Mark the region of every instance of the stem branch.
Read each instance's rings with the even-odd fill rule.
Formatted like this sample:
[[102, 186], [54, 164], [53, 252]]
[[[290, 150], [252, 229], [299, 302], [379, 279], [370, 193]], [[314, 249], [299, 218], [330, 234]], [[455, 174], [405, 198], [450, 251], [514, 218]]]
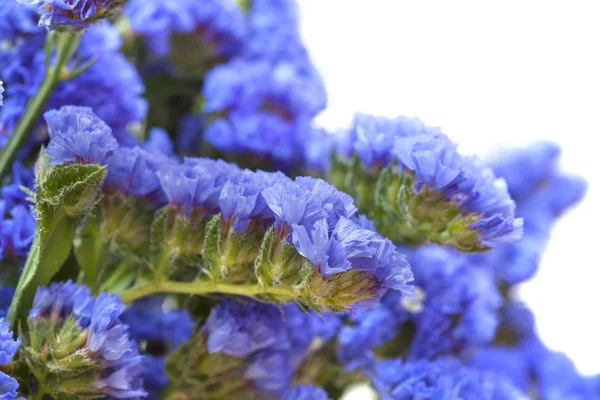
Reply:
[[296, 292], [292, 289], [288, 288], [268, 287], [262, 287], [258, 285], [246, 285], [206, 282], [185, 282], [161, 281], [153, 283], [136, 285], [133, 287], [124, 291], [120, 295], [124, 303], [129, 303], [143, 297], [154, 295], [160, 293], [171, 293], [197, 295], [205, 295], [211, 293], [221, 293], [234, 295], [251, 296], [263, 294], [268, 294], [289, 299], [293, 299], [297, 297]]

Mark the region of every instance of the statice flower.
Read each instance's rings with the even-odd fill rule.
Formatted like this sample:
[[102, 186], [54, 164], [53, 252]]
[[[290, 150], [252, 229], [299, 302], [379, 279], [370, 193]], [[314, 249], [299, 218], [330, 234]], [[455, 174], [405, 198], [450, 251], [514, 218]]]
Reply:
[[[112, 128], [114, 135], [121, 144], [135, 145], [135, 138], [127, 131], [130, 125], [141, 122], [146, 114], [147, 104], [142, 97], [144, 86], [135, 68], [119, 51], [122, 43], [118, 31], [107, 22], [91, 26], [82, 36], [81, 43], [74, 55], [75, 59], [84, 62], [93, 57], [95, 61], [76, 78], [59, 83], [48, 101], [46, 110], [58, 108], [66, 105], [91, 106], [94, 112]], [[45, 74], [44, 45], [46, 30], [39, 30], [31, 32], [18, 31], [3, 39], [7, 44], [0, 49], [0, 76], [11, 83], [6, 92], [5, 105], [0, 116], [0, 147], [11, 134], [18, 120], [24, 112], [27, 103], [37, 92]], [[33, 146], [46, 138], [46, 129], [39, 129], [39, 123], [32, 133], [28, 146]], [[14, 10], [10, 7], [6, 12], [17, 18]], [[26, 10], [29, 6], [22, 5], [18, 7]], [[69, 64], [67, 68], [77, 67]], [[5, 6], [3, 1], [0, 10]]]
[[63, 26], [79, 29], [87, 27], [89, 23], [94, 22], [102, 18], [106, 18], [114, 14], [118, 11], [118, 7], [125, 3], [126, 0], [24, 0], [16, 0], [22, 4], [41, 4], [39, 8], [41, 16], [38, 26], [54, 29]]
[[107, 157], [105, 161], [108, 168], [105, 184], [110, 188], [113, 188], [121, 192], [135, 196], [149, 196], [161, 190], [159, 180], [156, 173], [159, 170], [161, 161], [168, 164], [169, 162], [166, 157], [160, 157], [160, 153], [150, 152], [143, 149], [140, 147], [137, 146], [133, 147], [120, 147]]
[[10, 210], [13, 206], [20, 205], [28, 205], [27, 194], [23, 188], [30, 190], [34, 190], [34, 177], [33, 168], [29, 167], [24, 167], [21, 162], [15, 161], [12, 166], [12, 178], [9, 184], [8, 182], [0, 188], [0, 196], [5, 202], [7, 210]]
[[3, 83], [0, 79], [0, 106], [3, 106], [3, 98], [2, 94], [4, 93], [4, 88]]
[[15, 1], [5, 1], [0, 6], [0, 18], [3, 22], [0, 28], [0, 39], [5, 40], [22, 35], [39, 33], [41, 30], [38, 25], [38, 20], [37, 7], [19, 4]]
[[458, 398], [468, 400], [479, 400], [483, 399], [492, 400], [524, 400], [528, 397], [504, 377], [488, 372], [481, 371], [462, 365], [459, 360], [450, 358], [443, 358], [433, 361], [415, 361], [406, 363], [399, 359], [389, 359], [378, 362], [372, 379], [372, 384], [384, 400], [403, 400], [418, 399], [429, 400]]
[[533, 398], [545, 400], [571, 399], [575, 400], [594, 399], [600, 397], [600, 376], [584, 376], [578, 372], [572, 361], [565, 354], [551, 350], [544, 345], [538, 335], [532, 313], [522, 302], [512, 301], [506, 305], [498, 335], [498, 342], [479, 349], [468, 358], [469, 364], [480, 370], [486, 371], [503, 376], [510, 380], [524, 391], [531, 393]]
[[155, 398], [169, 381], [165, 371], [165, 358], [169, 352], [172, 352], [191, 337], [193, 328], [193, 322], [189, 313], [185, 310], [169, 309], [164, 307], [164, 297], [148, 297], [136, 302], [122, 314], [122, 321], [129, 326], [130, 337], [146, 350], [143, 354], [144, 374], [144, 389], [149, 392], [149, 398]]
[[288, 389], [282, 394], [281, 399], [284, 400], [330, 400], [329, 396], [328, 396], [326, 391], [322, 388], [311, 385], [303, 385], [299, 386], [295, 386]]
[[375, 360], [374, 351], [391, 357], [401, 352], [412, 360], [433, 358], [444, 355], [462, 355], [492, 341], [496, 332], [502, 299], [492, 273], [484, 266], [479, 266], [468, 256], [451, 249], [429, 246], [409, 253], [408, 259], [411, 264], [417, 289], [412, 299], [400, 296], [399, 292], [390, 291], [384, 295], [381, 305], [375, 308], [361, 310], [347, 317], [349, 324], [341, 329], [338, 338], [337, 358], [349, 371], [362, 370], [372, 370]]
[[226, 163], [207, 159], [186, 159], [184, 164], [166, 167], [157, 172], [158, 177], [162, 188], [167, 197], [170, 204], [175, 205], [181, 208], [182, 212], [186, 214], [190, 212], [192, 208], [203, 208], [209, 211], [213, 211], [218, 208], [218, 201], [221, 190], [230, 176], [239, 173], [237, 169]]
[[[64, 283], [53, 283], [48, 287], [41, 287], [37, 290], [29, 317], [30, 329], [37, 331], [37, 336], [31, 335], [25, 344], [25, 351], [35, 357], [36, 352], [31, 352], [28, 346], [45, 346], [45, 352], [52, 354], [55, 363], [61, 364], [60, 358], [71, 355], [71, 351], [86, 355], [81, 359], [70, 364], [70, 373], [62, 385], [60, 375], [53, 377], [54, 372], [60, 374], [60, 371], [47, 371], [48, 378], [57, 380], [57, 388], [52, 389], [66, 396], [77, 393], [77, 385], [69, 386], [68, 379], [90, 379], [93, 383], [86, 389], [86, 393], [111, 398], [135, 398], [144, 397], [146, 393], [142, 388], [143, 358], [139, 355], [136, 343], [130, 339], [127, 326], [120, 319], [124, 307], [117, 296], [100, 293], [97, 298], [92, 297], [88, 288], [68, 281]], [[66, 337], [79, 338], [75, 343], [71, 340], [63, 343]]]
[[[247, 380], [251, 384], [248, 389], [265, 395], [278, 396], [288, 387], [296, 370], [308, 355], [309, 348], [316, 344], [323, 343], [333, 336], [339, 324], [338, 319], [333, 315], [320, 316], [314, 313], [305, 312], [295, 305], [288, 305], [282, 308], [245, 299], [222, 301], [212, 309], [208, 319], [201, 332], [207, 336], [206, 347], [209, 356], [226, 355], [239, 360], [237, 368], [243, 372], [237, 379]], [[237, 365], [232, 360], [230, 365]]]
[[60, 109], [46, 112], [44, 116], [48, 125], [50, 140], [47, 150], [50, 165], [58, 165], [68, 163], [97, 164], [103, 164], [106, 157], [119, 146], [113, 135], [110, 128], [88, 107], [65, 106]]
[[[11, 362], [21, 343], [21, 339], [14, 340], [13, 333], [9, 329], [9, 323], [4, 320], [4, 318], [0, 317], [0, 367], [4, 366]], [[15, 399], [17, 396], [18, 382], [13, 378], [0, 371], [0, 399]]]
[[246, 28], [246, 23], [244, 14], [234, 0], [205, 0], [201, 1], [185, 0], [175, 3], [169, 0], [158, 0], [150, 3], [143, 0], [129, 0], [125, 8], [125, 14], [129, 19], [130, 25], [132, 30], [144, 37], [146, 44], [154, 55], [163, 57], [168, 55], [175, 35], [184, 35], [196, 36], [209, 46], [213, 47], [215, 52], [222, 57], [229, 57], [240, 49]]
[[493, 269], [498, 279], [510, 285], [522, 282], [532, 277], [537, 270], [555, 221], [569, 208], [582, 199], [587, 189], [587, 183], [580, 177], [563, 173], [558, 166], [559, 149], [557, 145], [549, 142], [537, 142], [522, 148], [501, 150], [487, 161], [500, 176], [506, 177], [508, 184], [508, 190], [516, 199], [516, 215], [524, 219], [524, 237], [519, 243], [499, 245], [490, 253], [481, 255], [481, 262]]
[[10, 286], [6, 285], [0, 285], [0, 318], [5, 317], [15, 292], [14, 288]]
[[378, 230], [395, 241], [415, 245], [430, 243], [453, 246], [461, 250], [470, 252], [486, 250], [497, 243], [514, 242], [522, 236], [522, 220], [514, 217], [515, 204], [508, 192], [504, 181], [496, 177], [491, 169], [482, 165], [477, 159], [460, 155], [455, 144], [437, 128], [428, 127], [415, 118], [399, 117], [394, 119], [358, 114], [347, 131], [337, 136], [334, 142], [326, 133], [316, 134], [315, 140], [322, 140], [325, 148], [334, 149], [337, 155], [329, 168], [329, 175], [336, 186], [354, 196], [360, 209], [374, 219]]
[[204, 140], [222, 152], [242, 155], [247, 153], [259, 156], [263, 159], [274, 161], [278, 166], [287, 167], [302, 161], [303, 155], [296, 150], [302, 147], [306, 136], [311, 130], [310, 121], [326, 106], [326, 95], [322, 80], [314, 68], [300, 39], [296, 6], [292, 1], [273, 2], [257, 1], [251, 3], [248, 19], [249, 32], [245, 41], [246, 46], [240, 51], [238, 56], [227, 63], [217, 66], [206, 75], [202, 93], [206, 101], [203, 111], [210, 116], [216, 116], [204, 131]]

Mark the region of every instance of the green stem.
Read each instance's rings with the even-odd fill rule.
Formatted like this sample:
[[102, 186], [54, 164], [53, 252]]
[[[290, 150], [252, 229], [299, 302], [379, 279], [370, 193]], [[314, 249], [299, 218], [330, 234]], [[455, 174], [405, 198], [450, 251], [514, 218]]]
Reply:
[[[62, 81], [62, 73], [64, 68], [76, 49], [79, 43], [80, 35], [67, 32], [61, 32], [59, 36], [56, 54], [55, 64], [46, 70], [46, 74], [36, 95], [29, 100], [24, 113], [16, 125], [12, 133], [8, 142], [2, 149], [0, 153], [0, 179], [10, 172], [11, 165], [17, 153], [35, 126], [49, 99], [56, 86]], [[49, 42], [54, 40], [54, 36], [49, 34], [46, 40]]]
[[124, 303], [130, 303], [140, 298], [161, 293], [171, 293], [197, 295], [204, 295], [212, 293], [219, 293], [246, 296], [253, 296], [263, 294], [268, 294], [292, 300], [297, 297], [297, 293], [291, 288], [263, 287], [256, 285], [245, 285], [208, 282], [186, 282], [160, 281], [160, 282], [145, 284], [140, 284], [124, 291], [120, 295]]

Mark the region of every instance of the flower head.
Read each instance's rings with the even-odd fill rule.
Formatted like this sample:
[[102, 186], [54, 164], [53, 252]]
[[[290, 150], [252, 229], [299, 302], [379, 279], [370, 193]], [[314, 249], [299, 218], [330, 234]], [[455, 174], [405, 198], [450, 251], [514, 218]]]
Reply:
[[54, 29], [60, 26], [69, 26], [77, 28], [85, 28], [90, 23], [102, 18], [106, 18], [116, 11], [117, 7], [123, 4], [125, 0], [16, 0], [20, 3], [25, 4], [38, 4], [42, 3], [39, 9], [41, 16], [39, 25], [50, 29]]
[[112, 134], [111, 129], [99, 118], [95, 115], [91, 108], [87, 107], [65, 106], [60, 109], [46, 112], [44, 116], [48, 125], [50, 140], [47, 150], [51, 165], [58, 165], [66, 163], [103, 164], [105, 158], [119, 146]]
[[[47, 287], [41, 287], [37, 290], [29, 317], [32, 328], [44, 327], [38, 334], [47, 336], [44, 344], [53, 348], [54, 358], [69, 355], [67, 350], [59, 350], [67, 344], [61, 342], [61, 335], [67, 334], [84, 339], [77, 345], [71, 343], [68, 351], [78, 351], [85, 349], [84, 354], [93, 359], [94, 370], [91, 372], [95, 378], [93, 388], [88, 389], [97, 394], [117, 398], [135, 398], [146, 395], [142, 385], [143, 364], [135, 342], [130, 340], [127, 326], [119, 319], [124, 307], [117, 296], [100, 293], [97, 298], [92, 297], [88, 288], [69, 282], [63, 283], [54, 283]], [[89, 366], [79, 371], [74, 363], [71, 372], [75, 376], [89, 374]], [[63, 324], [73, 331], [66, 332], [60, 329]], [[63, 390], [69, 393], [68, 384]], [[76, 321], [75, 325], [70, 325], [69, 321]]]

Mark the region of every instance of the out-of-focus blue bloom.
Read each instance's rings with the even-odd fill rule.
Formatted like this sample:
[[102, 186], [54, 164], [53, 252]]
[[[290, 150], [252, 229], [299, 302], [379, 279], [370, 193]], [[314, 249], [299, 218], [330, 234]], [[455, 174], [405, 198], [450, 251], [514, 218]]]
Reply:
[[3, 98], [2, 94], [4, 93], [4, 88], [3, 83], [0, 79], [0, 106], [3, 106]]
[[6, 207], [9, 211], [14, 206], [21, 204], [22, 205], [28, 205], [27, 194], [22, 188], [33, 190], [34, 184], [34, 177], [33, 168], [29, 168], [23, 167], [21, 163], [17, 161], [15, 161], [12, 166], [12, 179], [10, 183], [6, 184], [0, 188], [0, 196], [6, 203]]
[[174, 145], [167, 133], [164, 129], [155, 127], [151, 129], [148, 134], [148, 138], [142, 146], [143, 149], [152, 152], [161, 153], [166, 156], [170, 157], [175, 155]]
[[375, 357], [371, 350], [382, 345], [396, 337], [400, 321], [398, 317], [387, 307], [378, 307], [371, 309], [358, 309], [354, 315], [350, 316], [351, 324], [341, 327], [337, 338], [338, 344], [337, 358], [348, 371], [363, 370], [370, 370], [374, 367]]
[[96, 388], [109, 397], [120, 398], [135, 398], [146, 395], [142, 387], [143, 359], [139, 354], [135, 342], [130, 340], [127, 327], [119, 318], [124, 308], [118, 296], [101, 293], [95, 300], [87, 287], [78, 285], [69, 281], [65, 283], [54, 283], [47, 287], [41, 287], [37, 290], [29, 317], [34, 322], [42, 318], [61, 318], [65, 319], [71, 315], [76, 318], [81, 329], [87, 331], [87, 340], [85, 346], [87, 354], [98, 359]]
[[404, 400], [421, 399], [425, 400], [450, 399], [479, 400], [483, 399], [494, 400], [524, 400], [528, 398], [509, 381], [505, 377], [488, 372], [481, 371], [462, 365], [460, 361], [450, 358], [444, 358], [434, 361], [427, 361], [423, 360], [404, 363], [399, 359], [384, 360], [377, 363], [372, 381], [373, 385], [384, 400]]
[[205, 0], [201, 1], [183, 0], [176, 3], [170, 0], [158, 0], [151, 2], [140, 0], [129, 0], [125, 8], [125, 14], [129, 19], [132, 30], [143, 36], [148, 47], [153, 54], [160, 57], [167, 56], [170, 50], [172, 37], [177, 34], [185, 34], [199, 37], [205, 44], [211, 47], [219, 56], [230, 57], [241, 49], [243, 39], [246, 29], [245, 15], [234, 0]]
[[519, 243], [498, 245], [489, 253], [480, 255], [481, 262], [493, 269], [498, 279], [511, 285], [522, 282], [532, 277], [536, 272], [550, 235], [554, 221], [568, 209], [583, 198], [587, 188], [587, 183], [581, 177], [564, 174], [558, 169], [558, 157], [560, 153], [558, 146], [549, 142], [537, 142], [522, 148], [502, 150], [487, 163], [497, 170], [497, 174], [507, 178], [509, 192], [517, 196], [516, 215], [524, 219], [524, 237]]
[[539, 142], [535, 142], [525, 147], [513, 149], [502, 149], [497, 151], [488, 158], [486, 162], [494, 171], [496, 175], [502, 177], [507, 183], [510, 194], [517, 202], [522, 198], [535, 190], [538, 184], [550, 176], [555, 169], [562, 150], [556, 143], [545, 141]]
[[9, 323], [4, 320], [4, 318], [0, 318], [0, 366], [3, 366], [9, 363], [18, 349], [21, 343], [21, 339], [14, 340], [13, 333], [10, 329]]
[[3, 40], [14, 38], [18, 36], [32, 34], [40, 33], [41, 29], [38, 25], [38, 21], [39, 17], [35, 6], [22, 5], [14, 1], [4, 1], [0, 6], [0, 18], [3, 22], [0, 28], [0, 39]]
[[47, 148], [50, 165], [58, 165], [68, 163], [97, 164], [103, 164], [107, 155], [118, 148], [118, 143], [113, 136], [110, 128], [88, 107], [65, 106], [58, 110], [51, 110], [44, 114], [48, 127], [50, 142]]
[[[17, 381], [13, 378], [0, 371], [0, 400], [11, 400], [17, 398], [17, 390], [19, 386]], [[21, 400], [23, 398], [18, 398]]]
[[[4, 318], [0, 317], [0, 366], [5, 366], [10, 362], [21, 344], [21, 339], [14, 340], [13, 336], [13, 332], [9, 330], [9, 323], [4, 320]], [[17, 395], [18, 383], [15, 379], [7, 375], [0, 371], [0, 399], [15, 399]]]
[[[172, 351], [191, 337], [194, 323], [189, 313], [185, 310], [172, 310], [164, 308], [164, 298], [156, 296], [144, 298], [135, 302], [129, 309], [124, 312], [121, 318], [123, 322], [129, 326], [130, 337], [140, 344], [146, 343], [146, 350], [151, 353], [144, 354], [144, 387], [150, 398], [155, 398], [169, 381], [168, 377], [165, 371], [165, 358], [168, 352]], [[160, 349], [162, 353], [156, 354], [154, 348]]]
[[295, 386], [288, 389], [281, 395], [281, 400], [330, 400], [330, 399], [326, 391], [322, 388], [311, 385], [302, 385], [298, 386]]
[[107, 16], [110, 11], [115, 11], [111, 9], [123, 4], [124, 0], [16, 0], [22, 4], [41, 4], [39, 8], [40, 16], [39, 26], [54, 29], [60, 26], [70, 26], [79, 28], [83, 28], [87, 27], [89, 22]]
[[209, 354], [225, 354], [243, 359], [246, 364], [243, 374], [243, 378], [251, 381], [256, 389], [265, 395], [278, 396], [289, 386], [294, 371], [304, 359], [313, 344], [325, 341], [334, 336], [339, 326], [339, 320], [336, 316], [329, 314], [322, 316], [304, 311], [296, 305], [287, 305], [282, 308], [268, 304], [260, 303], [247, 299], [223, 300], [213, 308], [207, 321], [202, 329], [207, 335], [207, 349]]
[[209, 353], [222, 353], [242, 358], [267, 348], [282, 349], [288, 349], [290, 345], [287, 333], [283, 328], [283, 323], [281, 311], [277, 307], [256, 302], [248, 301], [225, 300], [214, 307], [203, 328], [208, 333], [207, 348]]
[[[91, 106], [95, 113], [111, 127], [114, 135], [121, 144], [134, 145], [136, 140], [128, 131], [128, 125], [143, 121], [147, 108], [147, 102], [141, 97], [144, 90], [142, 82], [136, 70], [119, 51], [122, 42], [117, 30], [110, 23], [102, 23], [90, 27], [83, 35], [75, 57], [83, 63], [94, 56], [95, 61], [82, 73], [74, 79], [61, 82], [53, 92], [45, 109], [53, 109], [68, 105]], [[4, 38], [0, 37], [6, 44], [0, 51], [0, 76], [10, 83], [5, 94], [5, 104], [0, 115], [0, 146], [4, 145], [24, 111], [29, 99], [36, 94], [45, 74], [44, 51], [45, 29], [31, 32], [16, 31]], [[31, 146], [45, 139], [46, 132], [42, 129], [34, 129], [31, 135]], [[12, 6], [6, 9], [3, 2], [0, 9], [15, 18], [19, 18]], [[31, 7], [17, 4], [18, 8], [24, 10]], [[108, 75], [105, 71], [113, 71]]]
[[124, 312], [121, 318], [123, 322], [129, 326], [130, 336], [138, 342], [143, 341], [163, 342], [168, 344], [170, 349], [174, 349], [189, 339], [191, 336], [193, 328], [193, 321], [190, 315], [186, 310], [168, 309], [164, 309], [164, 297], [157, 297], [144, 298], [135, 302], [129, 309]]
[[13, 287], [6, 285], [0, 285], [0, 318], [5, 317], [9, 307], [12, 301], [15, 291]]
[[393, 343], [404, 333], [411, 331], [410, 338], [404, 339], [406, 355], [412, 360], [454, 354], [462, 354], [490, 342], [494, 337], [498, 323], [498, 315], [502, 300], [493, 275], [485, 266], [479, 266], [468, 256], [451, 249], [427, 246], [408, 253], [415, 280], [414, 284], [418, 289], [412, 300], [402, 297], [400, 292], [387, 292], [382, 299], [382, 304], [375, 308], [360, 310], [348, 317], [350, 324], [341, 329], [338, 338], [338, 360], [349, 370], [372, 370], [374, 359], [372, 350], [388, 342]]
[[202, 148], [203, 133], [204, 127], [206, 123], [204, 115], [196, 114], [190, 114], [180, 119], [178, 132], [176, 138], [176, 144], [177, 152], [183, 156], [192, 156], [200, 152]]
[[[21, 257], [27, 254], [32, 243], [35, 231], [36, 222], [31, 209], [24, 205], [15, 205], [9, 211], [5, 200], [0, 200], [0, 260], [12, 257]], [[10, 218], [5, 217], [8, 211]]]

